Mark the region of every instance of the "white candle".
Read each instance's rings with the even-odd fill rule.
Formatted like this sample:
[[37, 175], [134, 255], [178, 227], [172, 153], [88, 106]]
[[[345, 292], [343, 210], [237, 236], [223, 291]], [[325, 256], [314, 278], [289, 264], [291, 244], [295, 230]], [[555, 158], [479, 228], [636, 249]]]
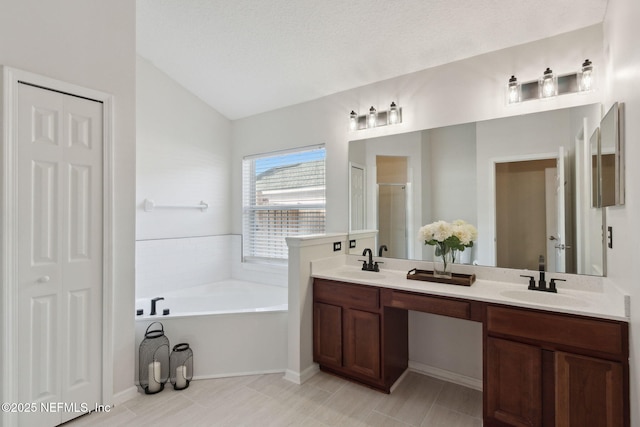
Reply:
[[175, 388], [180, 389], [185, 388], [187, 384], [186, 376], [187, 374], [187, 370], [185, 365], [181, 365], [176, 368], [176, 375]]
[[154, 393], [160, 391], [161, 385], [160, 381], [161, 379], [161, 365], [159, 361], [154, 361], [148, 365], [148, 393]]

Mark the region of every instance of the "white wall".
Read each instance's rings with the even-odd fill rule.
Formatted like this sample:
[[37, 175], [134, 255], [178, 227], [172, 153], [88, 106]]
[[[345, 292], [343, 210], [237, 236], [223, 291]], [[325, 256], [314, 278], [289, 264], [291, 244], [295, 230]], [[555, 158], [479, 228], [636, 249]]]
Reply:
[[636, 404], [640, 399], [640, 303], [640, 287], [638, 281], [640, 274], [640, 180], [640, 169], [636, 166], [640, 156], [640, 93], [640, 50], [637, 45], [640, 38], [640, 27], [637, 22], [640, 17], [640, 3], [636, 0], [617, 0], [609, 1], [604, 23], [604, 50], [608, 77], [606, 89], [605, 107], [609, 108], [614, 101], [624, 102], [625, 125], [623, 129], [626, 153], [626, 204], [622, 207], [607, 208], [607, 224], [613, 227], [614, 236], [613, 248], [607, 250], [608, 272], [609, 281], [621, 287], [631, 295], [631, 318], [630, 337], [631, 353], [630, 370], [631, 398], [630, 396], [632, 426], [640, 427], [640, 407]]
[[[136, 239], [140, 240], [173, 237], [187, 237], [228, 234], [230, 230], [230, 122], [215, 110], [174, 81], [148, 61], [138, 56], [137, 63], [136, 91], [137, 95], [136, 120], [137, 147], [136, 216], [137, 220]], [[203, 200], [210, 205], [206, 212], [199, 209], [157, 209], [152, 212], [144, 212], [143, 207], [144, 199], [151, 199], [160, 204], [197, 205]]]
[[113, 389], [116, 394], [133, 386], [134, 354], [134, 326], [132, 321], [134, 306], [134, 240], [135, 218], [134, 211], [135, 189], [135, 54], [135, 3], [128, 0], [101, 1], [97, 0], [80, 1], [62, 0], [47, 2], [36, 0], [2, 0], [0, 8], [0, 64], [43, 75], [62, 81], [112, 94], [114, 98], [114, 207], [115, 212], [114, 237], [114, 276], [113, 349], [114, 366]]

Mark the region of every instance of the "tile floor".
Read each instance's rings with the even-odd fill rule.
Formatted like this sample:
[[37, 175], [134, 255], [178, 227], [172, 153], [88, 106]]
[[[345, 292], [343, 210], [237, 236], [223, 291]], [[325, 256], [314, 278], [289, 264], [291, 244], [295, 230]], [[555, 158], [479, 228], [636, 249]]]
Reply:
[[114, 408], [108, 413], [91, 413], [68, 423], [64, 427], [103, 426], [230, 426], [302, 426], [306, 427], [347, 426], [368, 426], [473, 427], [482, 427], [482, 396], [481, 392], [412, 372], [407, 375], [391, 395], [387, 395], [321, 372], [300, 386], [283, 379], [282, 374], [274, 374], [193, 381], [187, 389], [175, 392], [171, 385], [157, 395], [140, 395]]

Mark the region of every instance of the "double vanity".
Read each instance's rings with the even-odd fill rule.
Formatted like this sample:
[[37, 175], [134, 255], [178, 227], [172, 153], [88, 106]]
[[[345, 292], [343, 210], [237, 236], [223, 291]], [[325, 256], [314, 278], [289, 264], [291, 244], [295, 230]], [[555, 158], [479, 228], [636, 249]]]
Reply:
[[[528, 281], [505, 269], [481, 269], [473, 286], [460, 286], [407, 279], [407, 272], [420, 261], [390, 261], [378, 272], [362, 271], [358, 256], [343, 255], [312, 263], [313, 289], [313, 356], [321, 369], [388, 393], [408, 367], [409, 354], [408, 311], [412, 310], [483, 323], [483, 372], [484, 426], [603, 426], [618, 427], [629, 425], [629, 383], [628, 300], [615, 289], [596, 283], [571, 283], [586, 280], [575, 276], [559, 285], [557, 294], [527, 290]], [[471, 266], [457, 266], [470, 272]], [[414, 266], [405, 269], [409, 262]]]

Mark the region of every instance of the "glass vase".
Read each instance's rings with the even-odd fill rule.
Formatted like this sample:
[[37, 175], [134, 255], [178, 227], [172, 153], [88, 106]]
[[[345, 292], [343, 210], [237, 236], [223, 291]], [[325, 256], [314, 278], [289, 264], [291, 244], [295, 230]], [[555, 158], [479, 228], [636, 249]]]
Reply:
[[457, 256], [457, 250], [447, 247], [443, 245], [435, 245], [434, 250], [434, 277], [446, 278], [450, 279], [452, 276], [451, 266], [455, 263]]

